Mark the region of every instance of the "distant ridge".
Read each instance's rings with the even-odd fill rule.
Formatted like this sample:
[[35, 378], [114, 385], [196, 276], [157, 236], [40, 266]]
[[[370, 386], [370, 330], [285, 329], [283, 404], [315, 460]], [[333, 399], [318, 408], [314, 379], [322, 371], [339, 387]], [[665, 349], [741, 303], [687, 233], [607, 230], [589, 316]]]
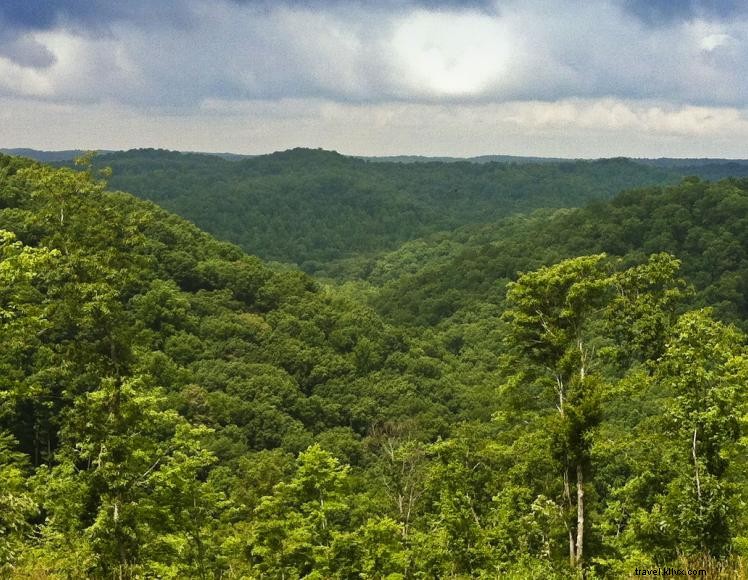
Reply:
[[[434, 162], [453, 163], [460, 162], [483, 163], [497, 162], [516, 163], [545, 163], [570, 162], [574, 159], [546, 157], [503, 155], [486, 155], [471, 157], [432, 156], [408, 155], [382, 156], [345, 156], [373, 162], [412, 163], [427, 163]], [[0, 153], [9, 155], [26, 157], [41, 162], [59, 162], [70, 161], [84, 154], [88, 150], [80, 149], [52, 151], [29, 148], [0, 148]], [[95, 150], [102, 155], [117, 153], [123, 153], [127, 151], [167, 151], [177, 153], [187, 153], [214, 156], [231, 161], [239, 161], [269, 155], [278, 155], [287, 152], [281, 151], [260, 155], [241, 154], [228, 152], [172, 151], [164, 149], [143, 148], [126, 150]], [[287, 150], [296, 151], [307, 150], [305, 147]]]
[[576, 159], [548, 157], [519, 156], [507, 155], [485, 155], [472, 157], [426, 156], [399, 155], [395, 156], [368, 157], [362, 156], [358, 157], [367, 161], [378, 162], [409, 163], [431, 163], [435, 162], [448, 163], [466, 162], [475, 163], [489, 163], [493, 162], [508, 163], [548, 163], [571, 162], [578, 160]]
[[[71, 161], [89, 151], [80, 149], [52, 151], [32, 149], [33, 148], [0, 148], [0, 153], [8, 155], [26, 157], [41, 162], [62, 162]], [[219, 157], [226, 160], [235, 161], [256, 157], [256, 155], [248, 155], [225, 152], [220, 153], [202, 152], [185, 152]], [[98, 154], [102, 155], [125, 152], [124, 150], [96, 150]]]
[[[139, 151], [153, 151], [202, 155], [216, 157], [230, 161], [240, 161], [268, 156], [280, 157], [302, 151], [320, 151], [370, 162], [411, 164], [418, 163], [454, 163], [465, 162], [478, 164], [493, 163], [515, 163], [522, 164], [545, 163], [568, 163], [593, 159], [505, 155], [485, 155], [469, 157], [406, 155], [380, 156], [365, 156], [345, 155], [322, 149], [297, 148], [265, 154], [253, 155], [224, 152], [177, 151], [149, 148], [140, 148], [127, 150], [96, 150], [100, 155], [115, 154]], [[712, 178], [712, 174], [718, 178], [728, 175], [739, 176], [748, 176], [748, 159], [704, 158], [646, 158], [620, 157], [638, 163], [665, 169], [672, 169], [682, 173], [692, 168], [694, 174], [707, 178]], [[0, 148], [0, 153], [30, 158], [42, 162], [63, 162], [70, 161], [86, 152], [82, 149], [52, 151], [29, 148]]]
[[375, 162], [322, 149], [298, 148], [231, 162], [218, 156], [153, 149], [144, 149], [101, 155], [94, 160], [95, 167], [111, 167], [110, 187], [146, 198], [202, 227], [221, 239], [230, 241], [265, 259], [296, 264], [309, 273], [323, 270], [330, 262], [396, 248], [404, 241], [470, 224], [483, 223], [544, 207], [577, 207], [591, 200], [606, 199], [623, 189], [679, 182], [677, 173], [623, 159], [553, 163], [443, 163], [411, 163]]
[[723, 164], [748, 165], [748, 160], [744, 159], [705, 158], [658, 158], [654, 159], [650, 158], [631, 158], [633, 161], [661, 167], [670, 167], [675, 168]]
[[[0, 148], [0, 153], [9, 155], [25, 157], [42, 162], [55, 162], [70, 161], [86, 153], [88, 151], [79, 149], [73, 150], [47, 151], [28, 148], [16, 148], [4, 149]], [[99, 153], [109, 153], [114, 151], [108, 151], [100, 150]]]

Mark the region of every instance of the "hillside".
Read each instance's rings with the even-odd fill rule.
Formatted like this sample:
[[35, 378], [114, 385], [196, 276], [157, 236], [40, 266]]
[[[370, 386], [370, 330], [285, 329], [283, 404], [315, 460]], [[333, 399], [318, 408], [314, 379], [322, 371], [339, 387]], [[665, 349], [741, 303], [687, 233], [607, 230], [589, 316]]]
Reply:
[[[0, 154], [12, 156], [20, 156], [38, 161], [47, 163], [71, 161], [85, 153], [85, 151], [77, 149], [71, 150], [46, 151], [27, 148], [12, 148], [8, 149], [0, 148]], [[109, 151], [102, 151], [102, 153], [109, 153]]]
[[[568, 578], [580, 566], [596, 577], [621, 577], [640, 565], [742, 567], [748, 527], [739, 505], [748, 495], [748, 474], [741, 458], [748, 370], [744, 335], [694, 306], [679, 268], [700, 287], [699, 301], [716, 305], [718, 314], [740, 316], [745, 301], [727, 293], [742, 287], [747, 184], [737, 179], [712, 185], [692, 178], [677, 186], [635, 190], [579, 210], [558, 210], [409, 243], [372, 266], [369, 293], [385, 318], [361, 302], [363, 280], [343, 287], [325, 286], [297, 270], [273, 268], [149, 202], [109, 191], [95, 168], [55, 169], [0, 155], [0, 500], [0, 571], [12, 577], [183, 578], [322, 577]], [[627, 255], [624, 260], [588, 252], [600, 249]], [[263, 161], [281, 168], [286, 158]], [[193, 157], [178, 157], [187, 169]]]
[[239, 161], [226, 161], [217, 157], [150, 150], [136, 150], [101, 156], [95, 163], [113, 168], [112, 185], [152, 201], [198, 225], [219, 238], [236, 243], [246, 251], [266, 259], [298, 264], [305, 271], [314, 272], [332, 261], [395, 248], [407, 240], [469, 224], [491, 222], [511, 214], [546, 207], [575, 207], [593, 199], [607, 198], [622, 189], [668, 182], [677, 179], [670, 173], [621, 159], [521, 165], [502, 163], [373, 163], [321, 150], [295, 150]]
[[748, 580], [748, 0], [217, 0], [0, 0], [0, 580], [640, 580], [646, 577]]
[[[227, 470], [215, 494], [230, 494], [246, 485], [228, 477], [261, 462], [283, 474], [294, 455], [318, 441], [346, 462], [360, 463], [365, 450], [361, 441], [379, 424], [407, 421], [411, 435], [428, 439], [448, 434], [457, 417], [485, 416], [481, 402], [455, 390], [450, 368], [436, 353], [427, 354], [367, 308], [295, 271], [276, 272], [226, 242], [219, 242], [183, 220], [128, 194], [110, 193], [91, 174], [52, 169], [0, 155], [0, 207], [2, 352], [0, 356], [0, 497], [3, 492], [3, 462], [18, 455], [20, 464], [40, 476], [35, 485], [49, 523], [42, 525], [39, 559], [61, 532], [73, 545], [43, 559], [64, 558], [80, 578], [89, 557], [106, 559], [109, 548], [96, 544], [104, 531], [90, 527], [97, 517], [105, 528], [113, 525], [111, 509], [122, 509], [132, 528], [139, 541], [177, 533], [181, 524], [170, 517], [161, 522], [143, 522], [147, 498], [172, 477], [189, 478], [216, 462]], [[154, 560], [179, 562], [177, 575], [193, 575], [183, 553], [152, 545]], [[61, 489], [75, 490], [75, 497], [56, 504]], [[170, 499], [162, 498], [164, 510], [181, 509]], [[207, 534], [218, 522], [205, 521]], [[0, 566], [6, 545], [0, 542]], [[272, 448], [276, 454], [254, 456]], [[195, 517], [187, 506], [183, 517]]]
[[748, 184], [745, 179], [729, 179], [714, 183], [688, 178], [678, 185], [625, 191], [606, 202], [595, 202], [583, 208], [568, 210], [546, 210], [527, 216], [517, 216], [492, 225], [477, 226], [405, 244], [396, 251], [371, 261], [345, 265], [347, 270], [331, 273], [337, 277], [357, 276], [382, 289], [375, 300], [380, 311], [402, 323], [422, 325], [435, 324], [457, 312], [474, 308], [476, 300], [501, 304], [505, 284], [521, 272], [577, 255], [603, 252], [622, 257], [630, 263], [649, 253], [667, 252], [683, 260], [683, 275], [696, 289], [695, 304], [713, 306], [721, 317], [748, 327]]

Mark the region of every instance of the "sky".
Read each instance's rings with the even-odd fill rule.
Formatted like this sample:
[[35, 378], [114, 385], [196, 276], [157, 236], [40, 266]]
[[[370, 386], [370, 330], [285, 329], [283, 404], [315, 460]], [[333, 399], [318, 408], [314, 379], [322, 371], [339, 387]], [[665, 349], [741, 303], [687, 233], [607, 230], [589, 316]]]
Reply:
[[319, 147], [357, 155], [407, 154], [465, 156], [499, 154], [567, 157], [715, 157], [748, 158], [748, 3], [741, 0], [303, 0], [0, 0], [0, 147], [30, 147], [42, 149], [123, 149], [143, 147], [256, 154], [297, 147]]

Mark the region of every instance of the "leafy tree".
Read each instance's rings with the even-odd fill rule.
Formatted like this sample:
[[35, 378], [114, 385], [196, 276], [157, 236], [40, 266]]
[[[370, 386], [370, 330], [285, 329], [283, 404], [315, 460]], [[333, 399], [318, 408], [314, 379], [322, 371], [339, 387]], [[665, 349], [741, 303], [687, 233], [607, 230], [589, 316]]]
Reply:
[[729, 551], [731, 535], [730, 526], [734, 518], [733, 497], [736, 491], [724, 476], [741, 433], [740, 424], [745, 397], [742, 391], [748, 377], [748, 366], [743, 337], [736, 329], [714, 321], [707, 311], [701, 310], [684, 314], [678, 322], [657, 371], [656, 378], [672, 390], [674, 398], [667, 417], [670, 432], [678, 438], [684, 468], [670, 484], [663, 502], [663, 509], [669, 521], [666, 532], [679, 550], [689, 553], [708, 552], [719, 556]]
[[0, 514], [0, 574], [10, 576], [14, 570], [16, 562], [21, 555], [31, 529], [27, 519], [36, 512], [37, 505], [27, 488], [26, 475], [27, 466], [24, 455], [14, 449], [16, 443], [9, 434], [0, 433], [0, 505], [4, 506]]
[[[108, 575], [124, 570], [130, 575], [153, 569], [173, 577], [186, 570], [205, 577], [206, 557], [203, 539], [207, 518], [218, 506], [220, 498], [199, 481], [200, 473], [213, 462], [211, 455], [202, 448], [199, 439], [204, 433], [189, 426], [172, 410], [165, 409], [157, 389], [147, 387], [143, 379], [120, 380], [107, 377], [98, 389], [78, 399], [62, 435], [62, 446], [57, 455], [57, 466], [38, 472], [37, 491], [45, 498], [43, 504], [47, 517], [42, 533], [46, 550], [57, 550], [63, 567], [68, 553], [79, 553], [80, 547], [73, 547], [68, 543], [75, 540], [88, 548], [92, 554], [89, 573]], [[195, 568], [185, 567], [189, 561]]]
[[296, 471], [289, 482], [281, 482], [274, 487], [272, 495], [264, 497], [256, 509], [256, 518], [251, 527], [248, 551], [254, 573], [279, 574], [289, 577], [307, 577], [313, 574], [320, 577], [329, 569], [333, 539], [344, 523], [350, 508], [344, 494], [348, 479], [348, 469], [317, 445], [313, 445], [298, 456]]
[[[625, 375], [632, 365], [643, 363], [652, 364], [663, 352], [675, 318], [675, 310], [684, 295], [682, 282], [675, 278], [680, 263], [671, 256], [660, 254], [639, 265], [615, 272], [603, 254], [576, 258], [520, 276], [516, 283], [509, 283], [507, 294], [508, 308], [503, 315], [507, 323], [509, 345], [519, 358], [512, 359], [520, 367], [509, 384], [538, 400], [537, 409], [553, 438], [553, 452], [562, 470], [563, 487], [560, 507], [565, 516], [570, 561], [578, 568], [583, 563], [585, 544], [585, 528], [589, 526], [585, 499], [590, 488], [586, 483], [595, 467], [592, 463], [595, 435], [605, 415], [605, 402], [615, 393], [615, 377]], [[576, 486], [576, 502], [572, 499], [571, 486]], [[551, 403], [556, 412], [548, 415]]]
[[597, 312], [603, 308], [610, 295], [611, 279], [603, 261], [604, 255], [577, 258], [524, 275], [509, 286], [507, 296], [509, 307], [505, 314], [510, 332], [509, 339], [513, 347], [542, 373], [539, 378], [544, 390], [553, 389], [557, 418], [548, 424], [555, 434], [555, 450], [562, 464], [563, 500], [571, 511], [573, 503], [571, 487], [576, 486], [576, 523], [567, 522], [570, 562], [579, 568], [584, 558], [585, 509], [585, 477], [589, 470], [589, 452], [592, 430], [599, 422], [602, 380], [596, 373], [594, 326]]

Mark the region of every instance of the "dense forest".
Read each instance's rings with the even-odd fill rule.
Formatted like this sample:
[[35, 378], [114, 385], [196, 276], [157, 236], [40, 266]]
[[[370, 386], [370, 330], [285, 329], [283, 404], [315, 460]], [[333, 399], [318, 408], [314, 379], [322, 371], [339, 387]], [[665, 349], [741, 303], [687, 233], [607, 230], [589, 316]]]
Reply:
[[532, 214], [512, 217], [495, 224], [470, 227], [405, 244], [396, 251], [371, 259], [362, 258], [331, 266], [330, 276], [362, 280], [378, 289], [377, 303], [379, 310], [402, 324], [433, 325], [459, 311], [474, 309], [476, 302], [502, 303], [505, 285], [519, 271], [525, 271], [578, 255], [603, 252], [623, 257], [627, 263], [636, 263], [651, 253], [668, 252], [683, 260], [682, 273], [697, 290], [693, 305], [714, 307], [720, 318], [747, 328], [748, 314], [748, 179], [730, 179], [715, 183], [688, 177], [678, 185], [625, 191], [608, 202], [594, 202], [583, 208], [568, 210], [540, 210]]
[[624, 159], [589, 161], [570, 161], [534, 159], [491, 157], [448, 161], [394, 162], [388, 158], [363, 160], [321, 150], [298, 149], [250, 158], [229, 161], [221, 156], [156, 150], [136, 150], [103, 154], [94, 164], [114, 169], [110, 185], [149, 200], [189, 220], [218, 238], [236, 243], [247, 252], [265, 259], [295, 264], [308, 273], [327, 275], [332, 262], [394, 250], [406, 241], [472, 224], [484, 224], [515, 214], [542, 208], [578, 207], [590, 201], [607, 199], [624, 189], [678, 182], [683, 176], [696, 175], [710, 179], [748, 174], [748, 165], [741, 162], [694, 160], [676, 164], [673, 160], [636, 161]]
[[485, 163], [401, 163], [371, 162], [321, 150], [298, 149], [233, 162], [214, 156], [153, 150], [139, 150], [103, 155], [94, 163], [113, 168], [112, 186], [145, 198], [191, 221], [217, 237], [238, 244], [249, 253], [265, 259], [296, 264], [310, 274], [336, 260], [397, 248], [402, 242], [464, 225], [490, 222], [510, 214], [545, 207], [575, 207], [593, 199], [608, 198], [622, 189], [678, 181], [672, 172], [622, 159], [537, 164]]
[[[701, 181], [623, 160], [553, 164], [387, 164], [353, 160], [324, 152], [295, 152], [239, 161], [141, 150], [61, 169], [0, 155], [0, 574], [12, 578], [613, 578], [634, 576], [637, 569], [667, 567], [739, 576], [748, 556], [746, 436], [748, 361], [745, 338], [748, 303], [748, 180]], [[157, 202], [242, 247], [217, 239], [149, 201], [107, 190], [105, 164], [115, 169], [110, 183]], [[328, 281], [244, 253], [249, 252], [323, 272]]]

